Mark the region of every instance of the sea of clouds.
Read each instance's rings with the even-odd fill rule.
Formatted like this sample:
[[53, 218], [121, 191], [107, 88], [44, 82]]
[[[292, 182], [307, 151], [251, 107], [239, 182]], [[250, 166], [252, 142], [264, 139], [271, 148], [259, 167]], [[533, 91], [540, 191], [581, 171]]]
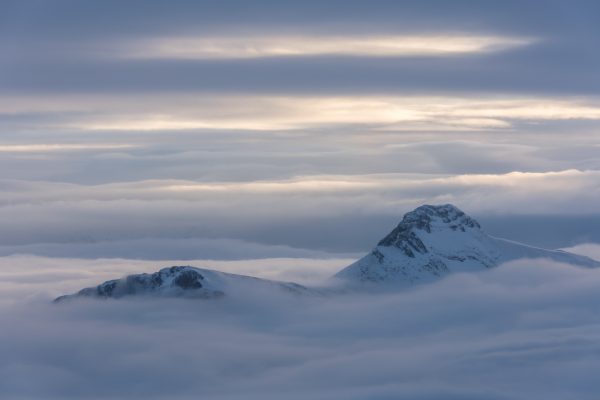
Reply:
[[[0, 301], [0, 397], [8, 399], [100, 399], [133, 398], [156, 399], [307, 399], [560, 399], [596, 399], [600, 386], [596, 372], [600, 366], [600, 270], [587, 269], [541, 260], [520, 260], [478, 274], [455, 274], [436, 283], [393, 294], [347, 294], [325, 297], [301, 297], [275, 292], [254, 293], [236, 292], [218, 300], [205, 301], [178, 299], [85, 300], [59, 304], [49, 303], [52, 296], [130, 272], [151, 271], [159, 268], [148, 261], [55, 259], [29, 256], [2, 257]], [[283, 279], [298, 278], [304, 270], [304, 282], [316, 281], [329, 275], [348, 260], [282, 259], [274, 260], [214, 262], [214, 268]], [[598, 246], [586, 245], [579, 249], [590, 255], [598, 255]]]

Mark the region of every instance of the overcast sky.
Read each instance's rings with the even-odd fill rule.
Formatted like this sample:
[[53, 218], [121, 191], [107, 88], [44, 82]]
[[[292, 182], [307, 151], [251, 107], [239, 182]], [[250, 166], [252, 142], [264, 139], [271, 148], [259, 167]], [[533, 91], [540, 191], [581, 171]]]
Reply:
[[403, 213], [423, 203], [453, 203], [479, 219], [490, 233], [552, 247], [600, 241], [600, 71], [600, 5], [594, 1], [306, 1], [298, 2], [264, 1], [10, 1], [0, 1], [0, 254], [27, 253], [66, 257], [126, 257], [148, 259], [235, 259], [269, 257], [348, 257], [366, 250], [398, 222]]
[[600, 2], [575, 0], [305, 1], [0, 0], [0, 397], [12, 399], [198, 399], [361, 399], [596, 400], [599, 392], [600, 272], [542, 260], [518, 260], [481, 273], [457, 273], [441, 281], [396, 293], [366, 295], [350, 292], [336, 296], [291, 296], [269, 291], [233, 290], [217, 302], [159, 298], [50, 304], [52, 298], [131, 273], [151, 272], [168, 265], [189, 265], [317, 286], [365, 253], [397, 224], [404, 213], [424, 203], [452, 203], [477, 219], [488, 233], [540, 246], [565, 248], [600, 260]]

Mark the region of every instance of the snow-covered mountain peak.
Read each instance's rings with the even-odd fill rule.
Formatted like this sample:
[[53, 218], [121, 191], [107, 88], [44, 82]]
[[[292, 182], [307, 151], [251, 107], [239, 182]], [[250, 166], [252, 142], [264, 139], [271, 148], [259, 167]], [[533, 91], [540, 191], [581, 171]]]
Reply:
[[423, 205], [404, 215], [402, 221], [388, 235], [384, 237], [370, 253], [336, 274], [336, 277], [351, 282], [380, 282], [407, 285], [434, 280], [452, 272], [472, 272], [486, 269], [514, 259], [523, 258], [548, 258], [556, 261], [592, 267], [599, 267], [600, 263], [594, 260], [562, 251], [542, 249], [489, 236], [482, 229], [478, 222], [451, 204], [437, 206]]

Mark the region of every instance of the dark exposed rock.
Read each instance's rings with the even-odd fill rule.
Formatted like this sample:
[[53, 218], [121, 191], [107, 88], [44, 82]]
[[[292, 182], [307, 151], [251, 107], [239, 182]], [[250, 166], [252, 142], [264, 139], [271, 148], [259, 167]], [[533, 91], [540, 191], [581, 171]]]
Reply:
[[380, 264], [383, 261], [384, 257], [384, 256], [378, 249], [374, 249], [372, 252], [372, 253], [377, 259]]
[[440, 260], [436, 259], [431, 259], [427, 264], [423, 265], [422, 270], [426, 271], [435, 276], [441, 276], [449, 272], [448, 268], [445, 263]]
[[[401, 223], [394, 230], [378, 243], [378, 246], [386, 246], [384, 247], [394, 246], [402, 250], [408, 257], [415, 258], [414, 251], [421, 253], [427, 253], [427, 248], [412, 230], [413, 226]], [[428, 225], [418, 225], [423, 227], [418, 229], [430, 229]]]
[[173, 281], [174, 284], [184, 289], [197, 288], [202, 288], [201, 280], [205, 279], [201, 274], [196, 271], [192, 270], [187, 270], [178, 274]]
[[111, 280], [97, 287], [97, 294], [102, 297], [109, 297], [113, 294], [114, 290], [117, 286], [118, 280]]

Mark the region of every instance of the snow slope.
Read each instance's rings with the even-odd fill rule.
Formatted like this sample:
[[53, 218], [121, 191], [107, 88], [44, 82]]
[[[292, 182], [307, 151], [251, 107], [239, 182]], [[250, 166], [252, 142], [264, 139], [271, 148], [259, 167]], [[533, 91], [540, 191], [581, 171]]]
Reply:
[[586, 267], [600, 267], [600, 261], [558, 250], [546, 250], [490, 236], [484, 232], [478, 222], [451, 204], [438, 206], [424, 205], [405, 215], [399, 225], [383, 239], [378, 244], [369, 254], [337, 273], [335, 277], [341, 279], [347, 283], [391, 283], [402, 286], [408, 286], [416, 283], [432, 281], [453, 272], [465, 272], [485, 270], [507, 261], [522, 258], [544, 258]]

